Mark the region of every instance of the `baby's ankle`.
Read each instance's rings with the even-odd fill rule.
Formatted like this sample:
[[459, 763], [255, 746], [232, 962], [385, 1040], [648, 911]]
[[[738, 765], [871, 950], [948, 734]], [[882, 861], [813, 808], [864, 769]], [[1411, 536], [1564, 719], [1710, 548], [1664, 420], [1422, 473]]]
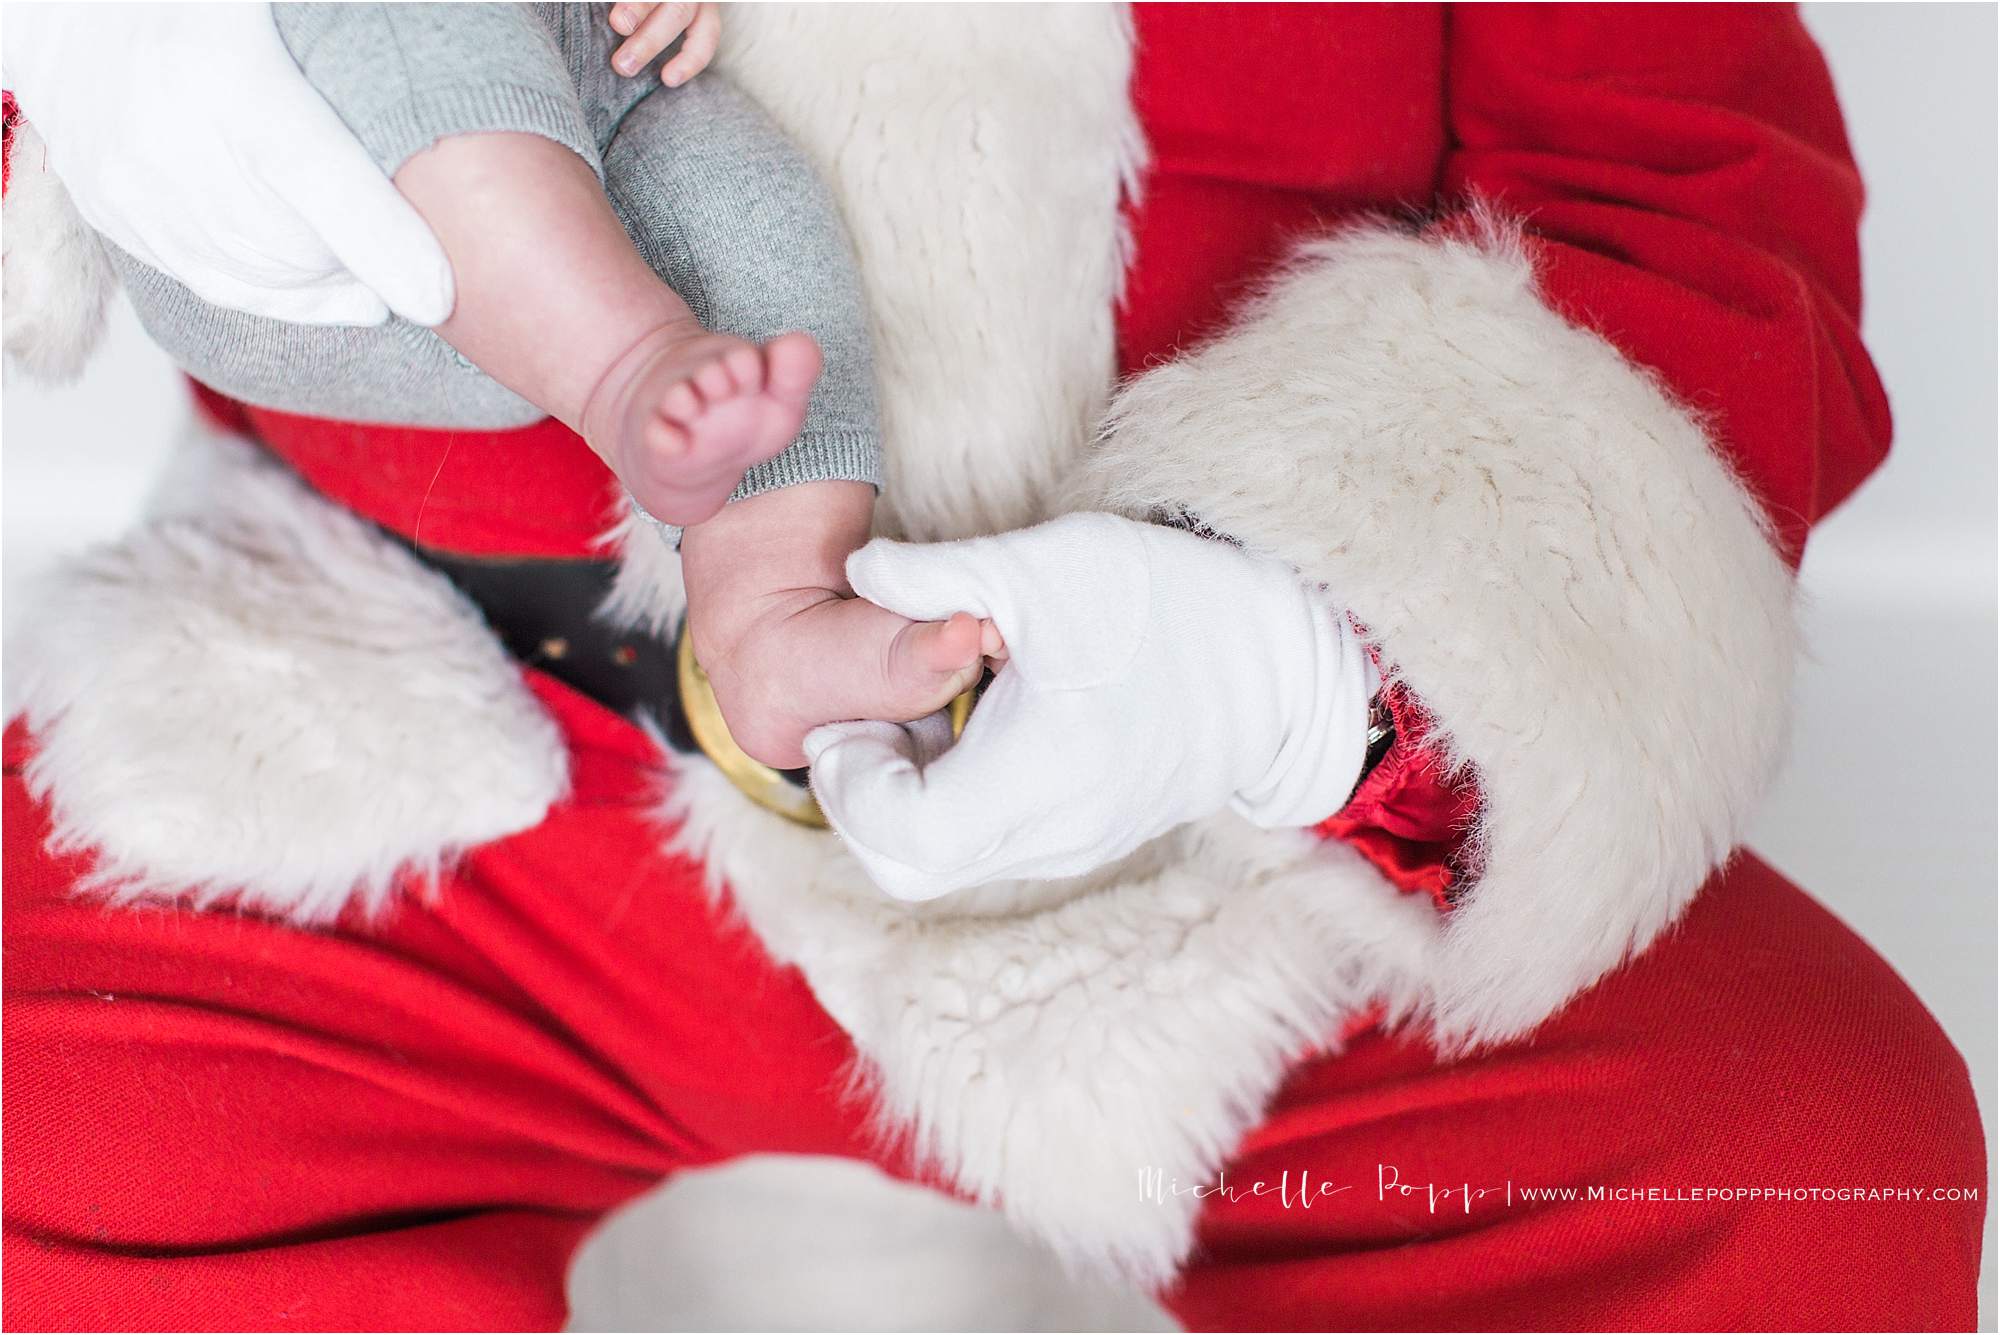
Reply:
[[845, 574], [846, 558], [869, 539], [875, 490], [865, 482], [827, 481], [795, 485], [730, 503], [708, 521], [687, 528], [682, 541], [682, 565], [691, 600], [698, 589], [718, 598], [755, 590], [794, 588], [827, 589], [845, 597], [851, 593]]
[[684, 315], [670, 315], [636, 337], [601, 372], [584, 402], [573, 411], [574, 420], [564, 419], [564, 424], [576, 431], [615, 472], [620, 462], [608, 454], [608, 443], [616, 439], [631, 391], [644, 372], [659, 356], [708, 333], [690, 310]]

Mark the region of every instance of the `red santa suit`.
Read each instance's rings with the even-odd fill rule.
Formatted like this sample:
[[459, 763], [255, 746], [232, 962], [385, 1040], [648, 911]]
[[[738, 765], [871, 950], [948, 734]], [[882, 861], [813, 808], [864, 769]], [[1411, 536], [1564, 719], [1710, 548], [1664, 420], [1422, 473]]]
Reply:
[[[1858, 939], [1750, 854], [1732, 853], [1779, 751], [1795, 647], [1791, 572], [1809, 528], [1883, 457], [1888, 409], [1856, 333], [1858, 184], [1823, 63], [1789, 8], [1354, 7], [745, 8], [717, 68], [762, 101], [826, 173], [853, 232], [877, 327], [888, 475], [882, 527], [919, 540], [1011, 529], [1077, 507], [1175, 513], [1295, 566], [1368, 629], [1399, 717], [1396, 747], [1316, 836], [1201, 821], [1080, 882], [988, 888], [920, 907], [886, 902], [831, 837], [752, 806], [715, 768], [506, 656], [466, 602], [366, 521], [451, 553], [562, 558], [599, 552], [613, 497], [601, 465], [562, 427], [449, 434], [308, 420], [215, 400], [138, 529], [62, 570], [17, 639], [6, 807], [7, 1292], [15, 1324], [281, 1328], [554, 1326], [569, 1252], [604, 1213], [677, 1170], [760, 1150], [854, 1155], [990, 1205], [1073, 1262], [1150, 1284], [1190, 1327], [1969, 1327], [1983, 1207], [1932, 1193], [1984, 1183], [1983, 1143], [1962, 1062], [1905, 986]], [[679, 577], [665, 548], [627, 533], [615, 612], [637, 631], [672, 627]], [[10, 304], [20, 234], [66, 225], [59, 187], [16, 148], [8, 197]]]

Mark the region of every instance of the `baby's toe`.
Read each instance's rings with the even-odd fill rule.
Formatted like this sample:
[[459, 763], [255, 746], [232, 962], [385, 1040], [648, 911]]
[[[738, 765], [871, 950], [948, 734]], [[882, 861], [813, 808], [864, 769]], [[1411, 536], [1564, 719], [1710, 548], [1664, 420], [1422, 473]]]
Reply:
[[773, 340], [764, 347], [766, 382], [771, 392], [783, 398], [803, 401], [809, 394], [821, 371], [823, 358], [819, 346], [810, 335], [803, 333], [788, 333]]
[[918, 638], [925, 665], [932, 672], [947, 673], [957, 672], [981, 660], [982, 622], [966, 613], [956, 613], [945, 622], [923, 623], [917, 628], [929, 633]]
[[763, 389], [765, 373], [765, 363], [762, 351], [753, 344], [742, 344], [730, 349], [722, 358], [739, 392], [753, 393]]
[[681, 381], [669, 388], [661, 397], [659, 404], [659, 413], [668, 419], [683, 424], [689, 422], [701, 414], [704, 408], [704, 401], [700, 392], [692, 381]]
[[914, 623], [903, 628], [892, 642], [887, 673], [895, 705], [903, 712], [927, 711], [939, 707], [972, 682], [982, 661], [979, 652], [979, 622], [961, 613], [946, 622]]
[[699, 368], [691, 378], [693, 382], [706, 401], [712, 403], [735, 395], [738, 391], [738, 383], [725, 357], [718, 357]]
[[1007, 655], [1004, 639], [995, 623], [989, 620], [982, 620], [979, 624], [980, 632], [979, 643], [982, 656], [989, 659], [1002, 659]]
[[640, 435], [648, 453], [656, 459], [671, 459], [678, 461], [688, 451], [692, 438], [687, 430], [678, 423], [663, 417], [654, 417], [645, 424]]

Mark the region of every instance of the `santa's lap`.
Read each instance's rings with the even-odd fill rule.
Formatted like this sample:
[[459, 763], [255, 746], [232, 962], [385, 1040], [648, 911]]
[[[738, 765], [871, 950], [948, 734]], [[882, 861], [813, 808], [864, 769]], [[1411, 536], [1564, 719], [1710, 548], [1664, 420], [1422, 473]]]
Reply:
[[[46, 852], [47, 815], [20, 783], [33, 740], [12, 735], [6, 791], [7, 1265], [11, 1321], [26, 1328], [101, 1322], [214, 1328], [547, 1327], [561, 1323], [570, 1254], [602, 1215], [678, 1170], [766, 1150], [856, 1156], [909, 1176], [906, 1156], [882, 1145], [852, 1087], [854, 1049], [793, 970], [775, 967], [692, 865], [659, 858], [656, 754], [640, 730], [556, 686], [540, 683], [569, 746], [575, 791], [533, 830], [474, 850], [426, 899], [316, 933], [226, 911], [109, 907], [74, 890], [90, 859]], [[1753, 857], [1716, 878], [1671, 936], [1581, 997], [1529, 1040], [1444, 1063], [1419, 1039], [1369, 1031], [1335, 1055], [1303, 1056], [1267, 1115], [1214, 1183], [1139, 1182], [1135, 1191], [1208, 1189], [1195, 1258], [1165, 1300], [1190, 1327], [1638, 1327], [1792, 1325], [1969, 1324], [1982, 1206], [1921, 1198], [1984, 1181], [1981, 1135], [1963, 1063], [1901, 981], [1858, 938]]]

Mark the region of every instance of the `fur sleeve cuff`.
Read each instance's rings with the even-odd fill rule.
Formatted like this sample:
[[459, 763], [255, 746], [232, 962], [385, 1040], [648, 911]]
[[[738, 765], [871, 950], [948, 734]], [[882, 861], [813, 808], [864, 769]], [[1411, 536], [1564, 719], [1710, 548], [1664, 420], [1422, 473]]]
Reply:
[[1517, 233], [1489, 225], [1477, 238], [1424, 238], [1376, 229], [1313, 242], [1228, 336], [1134, 380], [1116, 401], [1085, 492], [1097, 504], [1134, 513], [1176, 509], [1296, 566], [1371, 629], [1387, 672], [1420, 695], [1435, 723], [1430, 742], [1477, 776], [1484, 798], [1472, 852], [1476, 873], [1438, 940], [1425, 1001], [1445, 1043], [1491, 1042], [1527, 1031], [1670, 924], [1736, 844], [1780, 753], [1795, 647], [1791, 581], [1758, 507], [1691, 415], [1599, 337], [1568, 325], [1542, 302]]
[[3, 189], [0, 193], [0, 323], [0, 344], [11, 362], [40, 381], [58, 383], [76, 377], [100, 340], [115, 278], [97, 235], [80, 218], [64, 186], [48, 168], [42, 142], [29, 124], [18, 117], [9, 94]]

